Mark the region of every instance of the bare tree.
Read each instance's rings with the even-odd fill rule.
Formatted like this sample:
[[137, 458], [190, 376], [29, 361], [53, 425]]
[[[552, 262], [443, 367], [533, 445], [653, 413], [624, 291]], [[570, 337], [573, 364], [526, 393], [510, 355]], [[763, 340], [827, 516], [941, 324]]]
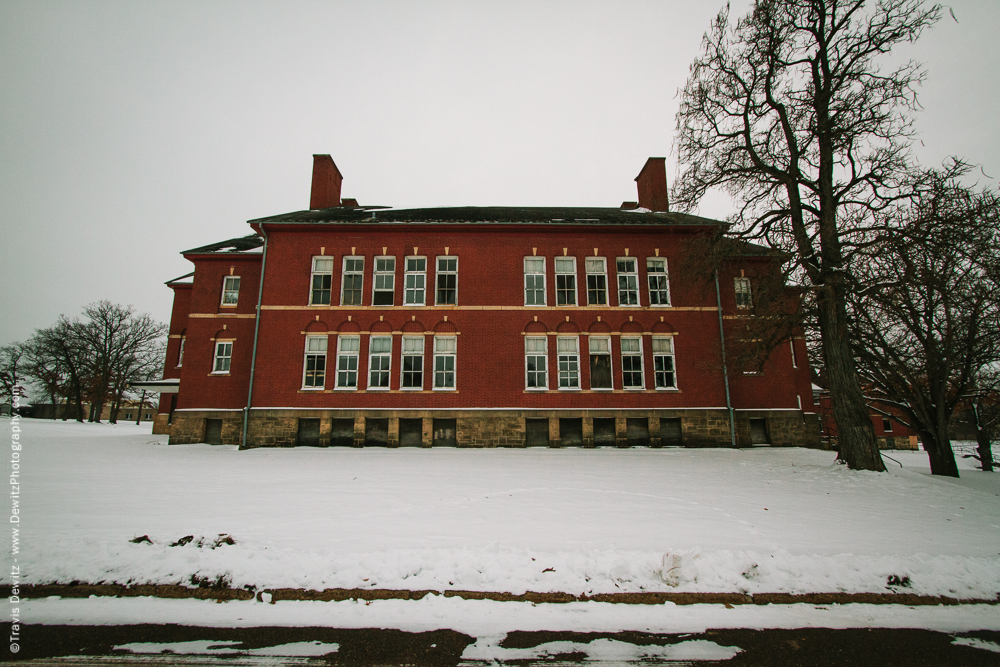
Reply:
[[986, 370], [1000, 364], [1000, 198], [996, 193], [965, 188], [956, 180], [969, 169], [960, 162], [945, 171], [928, 171], [917, 186], [919, 198], [896, 216], [906, 223], [872, 250], [857, 257], [853, 273], [862, 286], [850, 293], [855, 348], [860, 370], [873, 399], [900, 412], [919, 433], [930, 460], [932, 474], [959, 476], [949, 437], [949, 424], [956, 409], [979, 389]]
[[914, 62], [884, 73], [876, 61], [898, 44], [913, 41], [940, 17], [940, 6], [926, 6], [919, 0], [758, 0], [748, 15], [731, 25], [727, 7], [718, 15], [704, 39], [702, 54], [694, 61], [677, 116], [677, 153], [683, 169], [671, 196], [682, 207], [693, 208], [708, 190], [726, 189], [740, 204], [730, 232], [791, 252], [794, 259], [787, 267], [813, 291], [825, 365], [839, 433], [839, 456], [853, 469], [884, 470], [855, 366], [849, 340], [846, 299], [849, 283], [847, 272], [853, 250], [878, 240], [867, 213], [885, 208], [899, 195], [898, 175], [906, 170], [911, 127], [908, 114], [915, 106], [914, 89], [924, 75]]
[[40, 363], [49, 364], [48, 369], [62, 378], [62, 387], [61, 392], [74, 406], [74, 419], [83, 422], [83, 399], [87, 383], [87, 372], [89, 361], [89, 351], [81, 332], [82, 326], [78, 320], [70, 320], [61, 315], [56, 324], [52, 327], [36, 331], [31, 340], [31, 348], [36, 350]]
[[15, 396], [21, 397], [25, 396], [26, 368], [26, 358], [27, 344], [18, 342], [0, 348], [0, 401], [9, 402], [13, 405]]
[[94, 380], [95, 391], [90, 420], [99, 423], [105, 403], [111, 400], [111, 421], [116, 422], [116, 411], [132, 373], [141, 365], [147, 350], [166, 334], [166, 327], [147, 314], [136, 314], [133, 306], [124, 306], [103, 301], [85, 307], [84, 313], [87, 320], [80, 329], [82, 337], [91, 355], [91, 374]]

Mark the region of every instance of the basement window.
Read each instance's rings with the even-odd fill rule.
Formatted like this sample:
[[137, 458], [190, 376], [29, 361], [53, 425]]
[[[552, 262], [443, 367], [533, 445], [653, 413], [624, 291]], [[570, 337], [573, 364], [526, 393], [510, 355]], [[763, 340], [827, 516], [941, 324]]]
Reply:
[[395, 257], [375, 257], [375, 264], [372, 306], [392, 306], [394, 301], [394, 281], [395, 261]]
[[237, 306], [240, 285], [240, 276], [225, 276], [224, 281], [221, 305], [226, 306]]
[[525, 338], [526, 378], [526, 389], [543, 390], [548, 389], [547, 382], [547, 338], [543, 336], [530, 336]]
[[555, 268], [557, 305], [562, 306], [577, 306], [576, 287], [576, 259], [573, 257], [557, 257], [554, 262]]
[[356, 336], [338, 336], [337, 374], [336, 389], [357, 389], [357, 381], [360, 337]]
[[306, 336], [306, 342], [303, 377], [303, 388], [312, 389], [322, 389], [325, 385], [325, 376], [328, 340], [326, 335], [321, 336]]
[[638, 287], [638, 279], [637, 262], [635, 258], [625, 257], [623, 258], [618, 258], [616, 262], [617, 268], [618, 294], [619, 306], [639, 306]]
[[436, 258], [437, 262], [436, 284], [437, 288], [436, 305], [457, 305], [457, 257], [442, 256]]
[[333, 267], [334, 261], [332, 257], [317, 256], [312, 259], [311, 287], [310, 298], [310, 305], [329, 305], [331, 301], [332, 277]]
[[421, 306], [425, 305], [426, 257], [405, 257], [405, 270], [404, 305], [417, 305]]
[[545, 296], [545, 257], [524, 257], [524, 302], [526, 306], [533, 305], [545, 305], [546, 301]]
[[606, 262], [605, 258], [593, 257], [595, 258], [586, 258], [585, 263], [587, 283], [587, 298], [588, 305], [607, 305], [607, 291]]
[[342, 305], [361, 305], [362, 299], [364, 261], [364, 257], [345, 257], [343, 261], [343, 272]]

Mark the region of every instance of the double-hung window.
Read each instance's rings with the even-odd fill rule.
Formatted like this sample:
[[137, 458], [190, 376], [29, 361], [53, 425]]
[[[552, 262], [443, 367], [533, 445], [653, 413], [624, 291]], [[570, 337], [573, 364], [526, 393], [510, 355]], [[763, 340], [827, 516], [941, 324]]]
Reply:
[[372, 306], [392, 306], [394, 301], [394, 287], [395, 257], [375, 257], [375, 264]]
[[555, 267], [555, 272], [557, 305], [562, 306], [573, 306], [577, 305], [576, 288], [576, 259], [573, 257], [558, 257], [554, 259]]
[[404, 294], [404, 304], [421, 306], [425, 305], [426, 261], [426, 257], [405, 257]]
[[238, 302], [238, 298], [240, 286], [240, 276], [225, 276], [223, 286], [222, 299], [221, 304], [224, 306], [236, 306]]
[[638, 288], [638, 281], [637, 262], [635, 258], [625, 257], [616, 259], [617, 270], [618, 294], [619, 306], [634, 306], [639, 305]]
[[737, 277], [735, 280], [735, 287], [736, 307], [740, 309], [748, 309], [752, 307], [751, 290], [749, 278], [743, 277]]
[[434, 336], [434, 389], [455, 389], [455, 365], [457, 336]]
[[635, 337], [621, 337], [622, 366], [623, 388], [628, 389], [640, 389], [644, 388], [641, 338]]
[[370, 339], [369, 372], [370, 370], [368, 389], [389, 389], [392, 342], [392, 336], [373, 335]]
[[424, 336], [403, 336], [402, 341], [402, 362], [401, 389], [418, 390], [423, 388], [423, 370]]
[[649, 290], [649, 302], [651, 306], [669, 306], [670, 304], [668, 275], [667, 270], [667, 263], [665, 258], [647, 258], [647, 278]]
[[585, 263], [587, 286], [587, 301], [588, 305], [607, 305], [607, 291], [606, 262], [605, 258], [592, 257], [594, 258], [586, 258]]
[[343, 268], [342, 305], [361, 305], [362, 301], [363, 278], [364, 266], [364, 257], [354, 256], [344, 257], [343, 264]]
[[306, 342], [304, 366], [303, 387], [311, 389], [322, 389], [325, 385], [325, 378], [327, 351], [328, 340], [326, 335], [321, 336], [306, 336]]
[[545, 296], [545, 257], [524, 257], [524, 277], [525, 305], [545, 305], [546, 301]]
[[669, 337], [653, 337], [652, 346], [654, 366], [655, 384], [656, 389], [676, 389], [673, 339]]
[[227, 374], [230, 372], [233, 343], [220, 341], [215, 344], [214, 364], [212, 372], [218, 374]]
[[332, 276], [334, 261], [333, 257], [326, 257], [321, 256], [312, 258], [310, 305], [329, 305], [331, 302]]
[[357, 389], [360, 336], [343, 336], [338, 336], [337, 373], [336, 389]]
[[436, 258], [436, 305], [457, 305], [457, 257], [442, 256]]
[[526, 374], [526, 389], [547, 389], [547, 338], [543, 336], [530, 336], [525, 338]]
[[589, 336], [590, 369], [590, 383], [591, 389], [613, 389], [612, 378], [611, 359], [610, 338], [602, 336]]
[[559, 389], [579, 389], [579, 338], [575, 337], [557, 337], [557, 346], [559, 377]]

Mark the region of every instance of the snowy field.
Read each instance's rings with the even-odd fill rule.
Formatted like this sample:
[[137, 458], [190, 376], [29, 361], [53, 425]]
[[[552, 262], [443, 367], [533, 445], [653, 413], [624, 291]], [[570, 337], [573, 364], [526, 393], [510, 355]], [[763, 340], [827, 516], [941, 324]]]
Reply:
[[[646, 449], [262, 449], [239, 452], [234, 446], [166, 445], [166, 436], [151, 436], [148, 425], [100, 425], [22, 420], [20, 566], [23, 583], [162, 583], [191, 585], [192, 580], [227, 581], [234, 587], [363, 588], [563, 592], [577, 594], [650, 591], [751, 592], [906, 592], [967, 598], [995, 598], [1000, 590], [1000, 474], [979, 472], [964, 458], [961, 480], [931, 478], [923, 452], [892, 452], [888, 474], [853, 472], [833, 463], [833, 453], [801, 449], [698, 450]], [[2, 582], [11, 583], [10, 568], [4, 568]]]

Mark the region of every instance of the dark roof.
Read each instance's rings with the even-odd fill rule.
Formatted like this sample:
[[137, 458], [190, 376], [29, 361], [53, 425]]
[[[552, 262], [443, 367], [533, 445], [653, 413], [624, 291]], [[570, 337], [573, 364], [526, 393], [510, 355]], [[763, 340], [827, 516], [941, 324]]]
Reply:
[[252, 252], [263, 245], [263, 239], [255, 233], [247, 236], [235, 238], [184, 251], [180, 254], [236, 253], [245, 253]]
[[726, 224], [719, 221], [681, 213], [667, 212], [650, 212], [639, 210], [623, 210], [619, 208], [553, 207], [453, 207], [375, 210], [336, 207], [316, 210], [305, 210], [252, 220], [248, 223], [314, 223], [318, 224], [355, 223], [399, 223], [406, 222], [429, 223], [518, 224], [545, 224], [656, 225], [677, 225], [716, 226]]
[[736, 239], [728, 237], [723, 237], [721, 241], [725, 250], [730, 256], [757, 257], [780, 257], [789, 258], [792, 256], [787, 252], [748, 242], [740, 239]]

